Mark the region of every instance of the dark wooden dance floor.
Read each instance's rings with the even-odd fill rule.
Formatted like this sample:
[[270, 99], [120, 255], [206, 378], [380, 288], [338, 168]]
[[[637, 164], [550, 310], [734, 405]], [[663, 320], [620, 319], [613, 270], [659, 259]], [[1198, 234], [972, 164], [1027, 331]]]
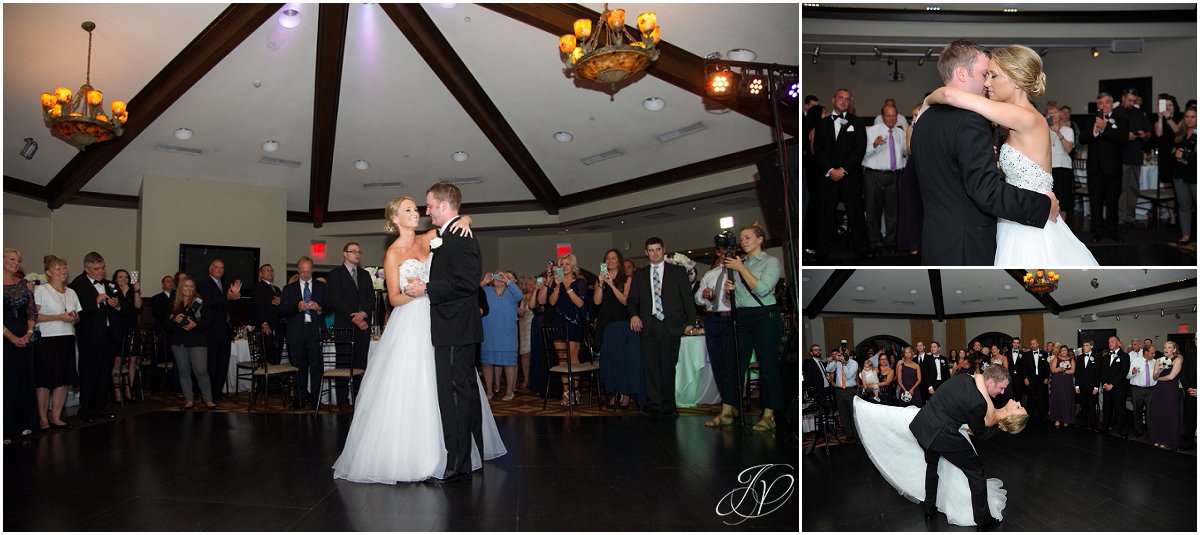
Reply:
[[[58, 431], [4, 447], [4, 531], [427, 531], [431, 530], [500, 531], [720, 531], [743, 530], [795, 532], [799, 527], [799, 490], [795, 485], [798, 448], [793, 434], [763, 435], [739, 428], [707, 429], [702, 416], [685, 416], [673, 419], [635, 417], [496, 417], [509, 454], [486, 464], [482, 475], [440, 487], [421, 484], [367, 485], [332, 480], [331, 469], [349, 429], [350, 416], [186, 412], [152, 412], [103, 424]], [[771, 473], [776, 498], [789, 486], [787, 498], [758, 509], [759, 518], [717, 514], [722, 497], [746, 485], [737, 481], [740, 472], [761, 464], [776, 464]], [[740, 511], [753, 515], [749, 499], [741, 501]]]
[[[978, 445], [987, 476], [1001, 479], [1008, 494], [1001, 531], [1158, 532], [1196, 532], [1197, 522], [1197, 456], [1160, 450], [1141, 442], [1074, 429], [1056, 430], [1034, 419], [1022, 433], [1015, 435], [1000, 434]], [[879, 473], [860, 444], [815, 449], [802, 460], [803, 513], [802, 523], [804, 531], [972, 531], [976, 528], [947, 525], [945, 515], [937, 515], [934, 525], [926, 527], [920, 506], [900, 496]]]

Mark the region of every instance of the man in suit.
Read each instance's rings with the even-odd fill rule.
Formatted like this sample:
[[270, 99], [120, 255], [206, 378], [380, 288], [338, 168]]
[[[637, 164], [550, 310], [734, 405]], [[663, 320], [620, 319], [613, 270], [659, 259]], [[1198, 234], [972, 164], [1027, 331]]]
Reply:
[[1129, 390], [1129, 382], [1127, 375], [1130, 369], [1130, 357], [1122, 348], [1120, 339], [1115, 335], [1108, 338], [1108, 356], [1101, 358], [1101, 395], [1103, 408], [1100, 433], [1107, 434], [1113, 426], [1113, 420], [1115, 415], [1117, 431], [1123, 437], [1127, 437], [1129, 432], [1129, 420], [1125, 406]]
[[681, 339], [685, 327], [694, 323], [696, 310], [692, 304], [690, 283], [686, 268], [665, 262], [665, 248], [662, 240], [656, 236], [645, 240], [645, 249], [651, 264], [634, 272], [626, 304], [630, 317], [630, 329], [641, 334], [642, 359], [648, 402], [641, 412], [651, 416], [672, 416], [676, 415], [675, 392], [675, 373]]
[[241, 280], [236, 280], [231, 284], [226, 284], [223, 280], [225, 268], [222, 259], [216, 258], [210, 262], [207, 275], [196, 281], [197, 291], [203, 301], [204, 306], [213, 314], [213, 320], [206, 332], [207, 344], [207, 365], [210, 378], [213, 401], [218, 403], [222, 401], [227, 377], [230, 356], [231, 324], [230, 302], [240, 299]]
[[273, 364], [277, 364], [281, 361], [280, 326], [280, 315], [281, 289], [273, 283], [274, 277], [274, 270], [272, 264], [265, 264], [259, 267], [259, 280], [255, 283], [253, 302], [255, 321], [262, 332], [267, 361]]
[[[359, 266], [362, 253], [361, 246], [356, 242], [349, 242], [343, 248], [344, 261], [342, 266], [330, 270], [328, 277], [328, 285], [334, 316], [334, 327], [352, 329], [354, 333], [352, 367], [365, 370], [371, 339], [370, 322], [375, 300], [375, 292], [370, 275]], [[347, 385], [339, 381], [336, 386], [336, 395], [339, 412], [350, 412], [351, 408], [347, 394]], [[362, 375], [353, 379], [353, 391], [356, 395], [361, 385]]]
[[866, 256], [869, 251], [864, 209], [862, 165], [867, 143], [865, 127], [858, 118], [848, 112], [853, 97], [848, 89], [838, 89], [832, 99], [833, 112], [829, 117], [821, 119], [814, 133], [813, 149], [817, 162], [817, 181], [820, 186], [815, 193], [819, 239], [816, 243], [816, 254], [818, 261], [828, 257], [836, 226], [835, 208], [839, 201], [843, 203], [848, 221], [853, 248], [859, 256]]
[[1030, 339], [1030, 350], [1026, 367], [1026, 375], [1028, 399], [1028, 404], [1027, 408], [1030, 415], [1037, 418], [1047, 418], [1049, 407], [1049, 394], [1050, 368], [1046, 352], [1041, 350], [1038, 339]]
[[[922, 382], [925, 386], [925, 399], [927, 399], [950, 378], [950, 368], [948, 362], [944, 356], [940, 354], [941, 347], [939, 342], [935, 341], [930, 343], [931, 354], [925, 356], [926, 367], [922, 368]], [[917, 344], [923, 345], [922, 341]]]
[[1101, 362], [1097, 354], [1093, 353], [1093, 343], [1092, 339], [1085, 339], [1082, 345], [1082, 351], [1077, 360], [1076, 385], [1075, 390], [1079, 400], [1081, 413], [1078, 424], [1083, 428], [1094, 430], [1098, 429], [1097, 416], [1097, 400], [1099, 395]]
[[[995, 260], [997, 217], [1039, 228], [1057, 218], [1058, 204], [1052, 193], [1042, 194], [1018, 188], [1003, 181], [997, 171], [989, 122], [979, 114], [950, 106], [936, 105], [920, 114], [921, 128], [914, 128], [912, 139], [912, 159], [916, 162], [924, 215], [923, 228], [922, 262], [926, 265], [992, 265]], [[982, 95], [989, 58], [978, 44], [964, 40], [956, 40], [943, 49], [938, 61], [938, 69], [945, 85]]]
[[[995, 421], [986, 421], [989, 400], [983, 396], [977, 385], [976, 377], [968, 374], [960, 374], [947, 381], [931, 400], [924, 405], [909, 424], [910, 431], [924, 450], [927, 464], [924, 507], [926, 521], [931, 520], [935, 511], [938, 481], [937, 468], [940, 456], [960, 468], [967, 477], [971, 493], [975, 524], [981, 529], [990, 529], [998, 526], [1000, 522], [991, 516], [986, 499], [986, 480], [982, 462], [972, 445], [959, 431], [961, 425], [967, 424], [975, 440], [986, 440], [998, 431], [989, 424], [999, 423], [1010, 433], [1019, 432], [1024, 426], [1026, 415], [1018, 403], [1012, 400], [993, 414]], [[1010, 381], [1007, 370], [999, 366], [991, 366], [979, 375], [989, 397], [993, 398], [1002, 393]]]
[[435, 476], [426, 481], [430, 483], [447, 482], [469, 478], [472, 468], [471, 458], [472, 440], [482, 453], [482, 410], [475, 364], [483, 334], [479, 295], [479, 282], [482, 277], [481, 258], [478, 243], [473, 237], [456, 234], [447, 230], [459, 217], [458, 211], [462, 201], [461, 191], [452, 184], [436, 183], [426, 191], [426, 210], [433, 224], [439, 227], [438, 236], [429, 245], [434, 252], [427, 284], [416, 278], [410, 278], [404, 292], [413, 297], [428, 295], [430, 300], [431, 326], [439, 404], [447, 453], [446, 472], [439, 478]]
[[106, 279], [106, 265], [102, 256], [93, 250], [84, 257], [84, 271], [68, 285], [76, 294], [82, 308], [75, 329], [78, 353], [79, 401], [78, 417], [85, 422], [91, 422], [97, 419], [111, 419], [115, 416], [107, 412], [106, 405], [110, 395], [113, 358], [117, 356], [121, 341], [116, 327], [119, 321], [117, 314], [121, 306], [114, 283]]
[[928, 372], [932, 371], [932, 367], [930, 366], [931, 360], [926, 352], [925, 343], [919, 340], [914, 344], [914, 353], [913, 360], [918, 366], [921, 371], [921, 380], [918, 385], [918, 391], [926, 392], [922, 399], [928, 399], [928, 394], [927, 389], [931, 384], [931, 380]]
[[313, 259], [303, 255], [297, 263], [298, 280], [284, 287], [280, 299], [280, 311], [288, 320], [287, 338], [289, 361], [297, 370], [295, 374], [296, 394], [292, 409], [297, 410], [309, 406], [316, 410], [320, 393], [323, 365], [320, 338], [320, 331], [325, 310], [329, 305], [326, 283], [313, 279]]
[[1028, 359], [1020, 347], [1021, 342], [1019, 336], [1012, 339], [1010, 348], [1006, 353], [1009, 364], [1009, 369], [1011, 378], [1012, 392], [1012, 399], [1024, 405], [1026, 401], [1023, 397], [1026, 391], [1025, 381], [1026, 377], [1026, 366]]
[[155, 323], [156, 330], [162, 335], [167, 347], [170, 347], [169, 340], [170, 325], [169, 318], [170, 311], [175, 295], [175, 282], [172, 276], [168, 275], [163, 277], [161, 281], [161, 286], [162, 292], [156, 295], [151, 298], [151, 311], [153, 319]]
[[1118, 209], [1121, 192], [1123, 147], [1128, 141], [1129, 129], [1128, 117], [1113, 113], [1113, 97], [1105, 92], [1100, 92], [1097, 98], [1098, 114], [1091, 128], [1084, 128], [1080, 135], [1079, 142], [1088, 146], [1087, 172], [1091, 211], [1092, 242], [1097, 243], [1106, 236], [1118, 242], [1122, 241], [1118, 230], [1119, 218]]

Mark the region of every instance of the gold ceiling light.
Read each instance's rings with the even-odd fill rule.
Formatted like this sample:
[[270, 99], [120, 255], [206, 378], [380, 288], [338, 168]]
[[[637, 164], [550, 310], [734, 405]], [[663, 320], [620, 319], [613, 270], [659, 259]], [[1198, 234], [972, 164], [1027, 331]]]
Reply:
[[606, 3], [604, 9], [594, 24], [589, 19], [578, 19], [573, 24], [574, 33], [562, 35], [559, 41], [560, 58], [563, 62], [565, 70], [575, 76], [601, 83], [613, 85], [644, 69], [657, 60], [659, 55], [660, 30], [655, 12], [646, 12], [639, 15], [637, 21], [641, 37], [637, 40], [626, 30], [624, 9], [610, 10]]
[[41, 92], [41, 101], [45, 123], [53, 135], [82, 150], [93, 143], [102, 142], [123, 134], [123, 126], [128, 119], [128, 113], [125, 102], [114, 100], [111, 105], [111, 116], [105, 116], [103, 104], [103, 94], [90, 85], [90, 74], [92, 39], [92, 32], [96, 26], [94, 22], [87, 21], [82, 24], [82, 28], [89, 33], [87, 72], [85, 84], [73, 95], [67, 87], [58, 87], [51, 93]]
[[1053, 270], [1038, 269], [1031, 273], [1027, 272], [1024, 276], [1022, 281], [1025, 287], [1030, 293], [1041, 294], [1047, 294], [1057, 289], [1060, 279], [1060, 275]]

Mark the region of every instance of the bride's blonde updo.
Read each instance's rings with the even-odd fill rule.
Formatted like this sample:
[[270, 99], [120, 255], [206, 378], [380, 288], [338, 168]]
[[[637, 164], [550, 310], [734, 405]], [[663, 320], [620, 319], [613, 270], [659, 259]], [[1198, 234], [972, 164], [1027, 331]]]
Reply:
[[1021, 45], [1011, 45], [1007, 47], [992, 49], [990, 58], [995, 61], [1015, 85], [1027, 92], [1032, 97], [1037, 97], [1045, 93], [1046, 85], [1046, 78], [1041, 57], [1032, 49]]
[[384, 230], [389, 234], [399, 234], [399, 229], [392, 221], [395, 216], [399, 213], [402, 202], [407, 200], [415, 203], [414, 199], [405, 195], [404, 197], [396, 198], [389, 202], [385, 210], [385, 225]]

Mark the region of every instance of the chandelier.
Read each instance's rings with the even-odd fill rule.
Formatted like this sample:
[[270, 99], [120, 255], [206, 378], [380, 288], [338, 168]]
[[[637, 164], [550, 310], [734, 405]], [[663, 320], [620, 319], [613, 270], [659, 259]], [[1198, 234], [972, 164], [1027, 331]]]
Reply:
[[1031, 293], [1044, 294], [1050, 293], [1057, 289], [1060, 276], [1056, 272], [1039, 269], [1032, 273], [1027, 272], [1023, 278], [1023, 283], [1026, 289]]
[[659, 53], [657, 46], [660, 41], [660, 30], [654, 12], [646, 12], [639, 15], [637, 21], [642, 38], [636, 39], [626, 30], [624, 9], [609, 10], [606, 4], [594, 27], [590, 19], [578, 19], [573, 24], [574, 34], [564, 34], [559, 39], [560, 58], [563, 62], [565, 71], [575, 76], [597, 82], [613, 85], [642, 70], [658, 59]]
[[41, 92], [41, 100], [44, 122], [53, 135], [82, 150], [89, 145], [122, 135], [124, 123], [129, 119], [125, 102], [114, 100], [111, 104], [111, 116], [105, 116], [103, 105], [103, 94], [90, 85], [90, 73], [92, 33], [96, 26], [94, 22], [87, 21], [82, 24], [82, 28], [89, 33], [87, 72], [85, 84], [73, 95], [67, 87], [58, 87], [51, 93]]

